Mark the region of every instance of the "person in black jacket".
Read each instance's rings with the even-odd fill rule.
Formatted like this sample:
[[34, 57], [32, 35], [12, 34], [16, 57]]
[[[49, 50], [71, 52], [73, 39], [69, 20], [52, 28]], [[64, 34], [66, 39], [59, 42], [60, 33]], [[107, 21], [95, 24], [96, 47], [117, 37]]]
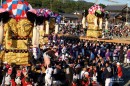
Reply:
[[100, 84], [102, 81], [101, 76], [102, 72], [101, 68], [102, 70], [102, 68], [100, 60], [97, 65], [97, 80]]
[[112, 86], [112, 69], [109, 64], [109, 62], [106, 62], [105, 66], [106, 64], [106, 67], [104, 71], [105, 84], [105, 86]]

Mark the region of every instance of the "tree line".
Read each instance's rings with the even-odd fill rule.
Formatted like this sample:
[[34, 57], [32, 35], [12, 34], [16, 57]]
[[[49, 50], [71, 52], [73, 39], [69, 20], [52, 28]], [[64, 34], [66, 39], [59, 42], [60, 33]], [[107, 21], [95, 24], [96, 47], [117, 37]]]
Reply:
[[[77, 1], [71, 0], [27, 0], [32, 6], [34, 8], [46, 8], [50, 9], [55, 12], [62, 13], [71, 13], [77, 10], [78, 11], [88, 10], [93, 4], [94, 6], [94, 3], [87, 2], [83, 0], [79, 1], [81, 0]], [[106, 6], [102, 4], [101, 4], [100, 5], [104, 7]]]
[[[94, 3], [83, 1], [85, 0], [80, 0], [76, 1], [72, 0], [24, 0], [27, 1], [31, 4], [33, 8], [46, 8], [50, 9], [54, 12], [63, 13], [71, 13], [75, 11], [79, 11], [88, 10], [93, 4], [94, 6]], [[102, 4], [101, 4], [100, 5], [104, 7], [106, 6]], [[3, 2], [5, 1], [7, 0], [3, 0]]]

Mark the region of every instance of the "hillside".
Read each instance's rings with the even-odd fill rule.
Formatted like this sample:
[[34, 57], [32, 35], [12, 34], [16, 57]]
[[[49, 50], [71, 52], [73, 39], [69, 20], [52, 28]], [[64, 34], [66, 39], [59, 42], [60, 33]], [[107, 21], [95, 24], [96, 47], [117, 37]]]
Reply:
[[[58, 13], [60, 12], [71, 13], [75, 11], [75, 10], [80, 11], [86, 9], [86, 10], [94, 4], [95, 3], [93, 3], [82, 1], [67, 0], [27, 0], [32, 6], [34, 8], [48, 8], [55, 12], [59, 12]], [[103, 4], [102, 6], [104, 6]]]

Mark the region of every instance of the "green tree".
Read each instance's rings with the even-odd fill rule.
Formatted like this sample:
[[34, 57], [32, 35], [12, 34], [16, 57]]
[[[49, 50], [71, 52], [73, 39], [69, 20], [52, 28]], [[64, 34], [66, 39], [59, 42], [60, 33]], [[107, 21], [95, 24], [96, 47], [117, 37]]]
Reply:
[[102, 7], [105, 8], [107, 6], [103, 4], [98, 4]]
[[[80, 1], [68, 0], [25, 0], [27, 1], [31, 4], [33, 8], [46, 8], [50, 9], [55, 12], [62, 12], [71, 13], [77, 10], [78, 11], [88, 10], [88, 8], [90, 8], [94, 3], [87, 2], [83, 0], [82, 1], [78, 0]], [[99, 5], [105, 7], [105, 5], [101, 4]], [[4, 1], [6, 0], [2, 0]]]

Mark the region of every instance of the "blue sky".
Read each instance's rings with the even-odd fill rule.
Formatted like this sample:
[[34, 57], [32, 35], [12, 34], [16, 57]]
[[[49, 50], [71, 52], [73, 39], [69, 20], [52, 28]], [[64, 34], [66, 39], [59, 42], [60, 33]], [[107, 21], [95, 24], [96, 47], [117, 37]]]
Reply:
[[[106, 5], [113, 4], [127, 4], [128, 3], [129, 8], [130, 6], [130, 0], [110, 0], [112, 1], [119, 2], [117, 3], [111, 2], [108, 0], [98, 0], [97, 4], [98, 2], [98, 4], [101, 3]], [[83, 1], [91, 2], [95, 2], [97, 0], [85, 0]], [[75, 0], [75, 1], [76, 1], [77, 0]]]

